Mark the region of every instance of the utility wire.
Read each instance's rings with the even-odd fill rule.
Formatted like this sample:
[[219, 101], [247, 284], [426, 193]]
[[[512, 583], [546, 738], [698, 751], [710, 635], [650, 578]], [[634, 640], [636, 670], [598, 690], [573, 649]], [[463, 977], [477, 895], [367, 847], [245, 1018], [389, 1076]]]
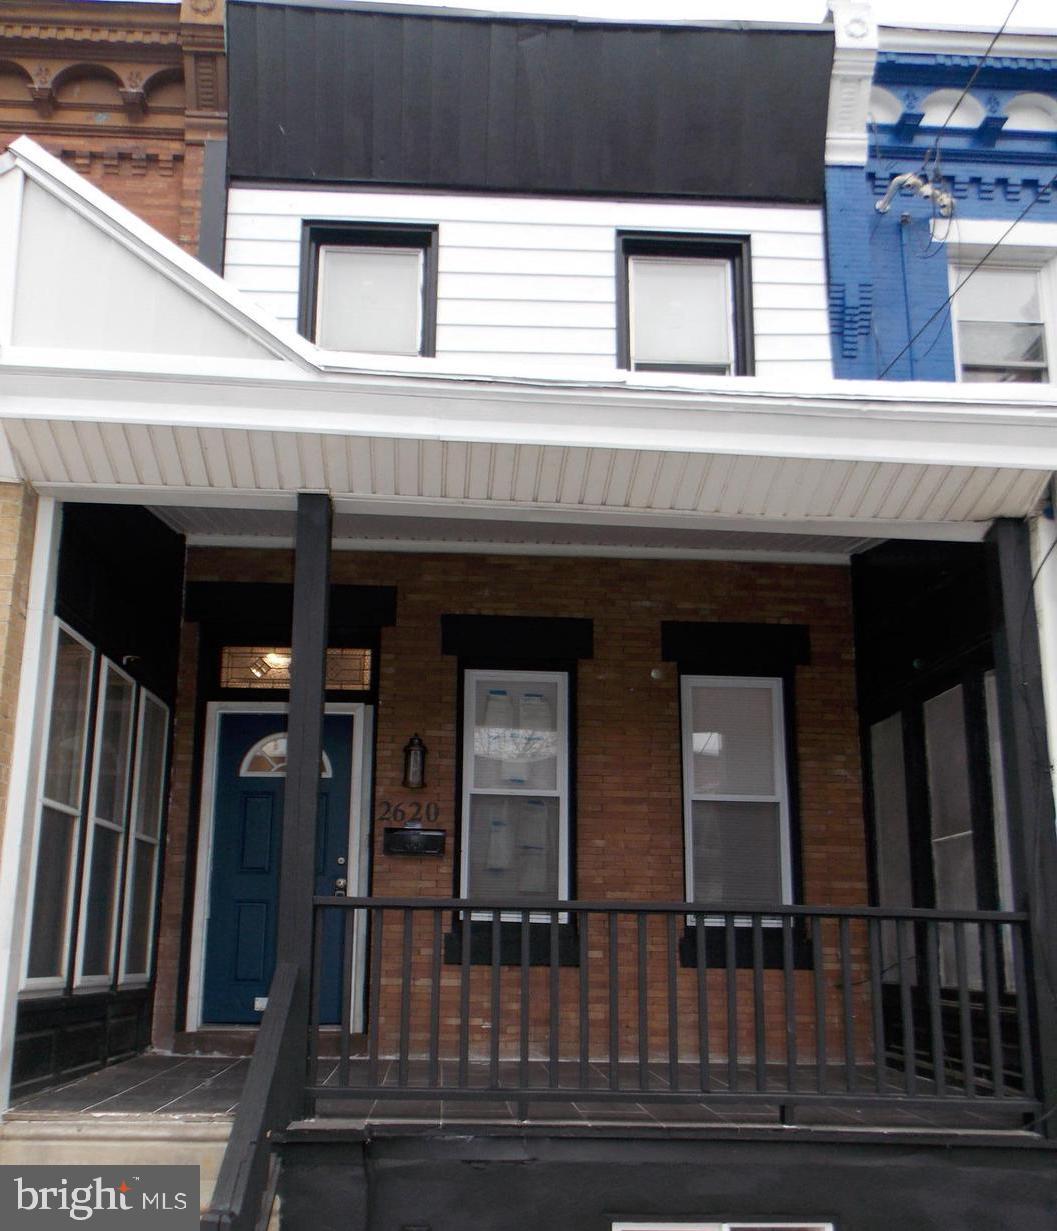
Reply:
[[1004, 32], [1020, 0], [1014, 0], [1000, 27], [993, 37], [975, 66], [969, 78], [943, 123], [931, 150], [923, 162], [923, 169], [927, 169], [929, 163], [938, 164], [940, 142], [946, 130], [958, 109], [976, 80], [998, 41]]
[[1046, 183], [1040, 186], [1036, 194], [998, 239], [991, 246], [954, 288], [945, 300], [930, 316], [879, 374], [877, 379], [883, 379], [896, 363], [912, 348], [914, 344], [937, 318], [948, 309], [956, 295], [1004, 242], [1012, 231], [1047, 192], [1057, 184], [1057, 174]]

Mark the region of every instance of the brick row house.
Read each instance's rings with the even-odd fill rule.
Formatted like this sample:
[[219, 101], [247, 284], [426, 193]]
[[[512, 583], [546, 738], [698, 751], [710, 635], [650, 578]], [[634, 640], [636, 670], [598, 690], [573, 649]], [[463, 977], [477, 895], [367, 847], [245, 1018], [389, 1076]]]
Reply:
[[[135, 194], [137, 123], [178, 126], [176, 92], [117, 115], [111, 163], [55, 136], [20, 94], [25, 131], [0, 158], [0, 357], [9, 603], [0, 688], [7, 799], [0, 880], [6, 967], [0, 1056], [7, 1092], [0, 1160], [89, 1139], [95, 1152], [203, 1160], [204, 1226], [454, 1227], [466, 1222], [613, 1229], [1044, 1227], [1055, 1202], [1054, 820], [1047, 733], [1055, 713], [1052, 476], [1057, 45], [1049, 37], [989, 34], [878, 29], [867, 4], [844, 3], [824, 27], [571, 22], [343, 5], [231, 0], [215, 105], [185, 108], [184, 161], [201, 169], [166, 198]], [[217, 12], [136, 5], [217, 56]], [[79, 128], [60, 68], [52, 116]]]

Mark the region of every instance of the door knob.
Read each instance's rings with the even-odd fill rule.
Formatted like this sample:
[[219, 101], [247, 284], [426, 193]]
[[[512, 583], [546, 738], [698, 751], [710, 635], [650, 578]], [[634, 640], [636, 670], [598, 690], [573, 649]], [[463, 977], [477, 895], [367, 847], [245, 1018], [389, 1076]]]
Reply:
[[344, 895], [347, 886], [347, 882], [345, 878], [336, 878], [334, 886], [336, 896], [337, 895]]

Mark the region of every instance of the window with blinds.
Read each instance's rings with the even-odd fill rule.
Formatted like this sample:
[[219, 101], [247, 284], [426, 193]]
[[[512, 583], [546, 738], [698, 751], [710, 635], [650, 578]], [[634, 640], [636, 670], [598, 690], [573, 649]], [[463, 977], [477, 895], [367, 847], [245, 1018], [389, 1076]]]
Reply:
[[767, 906], [791, 901], [792, 891], [789, 840], [789, 808], [784, 735], [782, 680], [775, 678], [683, 676], [682, 687], [683, 755], [688, 901], [716, 906]]

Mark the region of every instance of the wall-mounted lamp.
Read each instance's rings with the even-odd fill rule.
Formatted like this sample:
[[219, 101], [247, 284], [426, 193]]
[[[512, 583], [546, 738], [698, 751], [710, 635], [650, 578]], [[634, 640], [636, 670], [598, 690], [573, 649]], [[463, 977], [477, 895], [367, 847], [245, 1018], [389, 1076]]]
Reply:
[[419, 789], [425, 786], [425, 771], [427, 748], [416, 732], [404, 747], [403, 786], [409, 789]]

